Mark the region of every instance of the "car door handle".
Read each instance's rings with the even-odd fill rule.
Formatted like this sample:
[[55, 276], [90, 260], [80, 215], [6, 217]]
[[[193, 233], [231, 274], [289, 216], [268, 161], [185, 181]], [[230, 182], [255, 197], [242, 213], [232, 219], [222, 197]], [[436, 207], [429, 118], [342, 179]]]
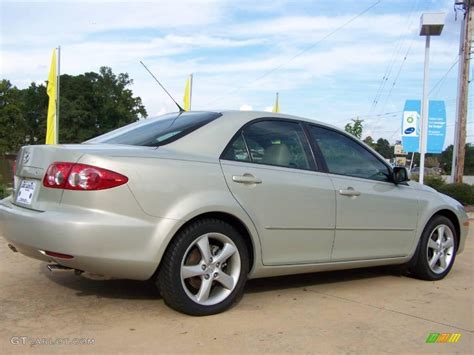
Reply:
[[261, 184], [262, 182], [262, 180], [250, 174], [246, 174], [242, 175], [234, 175], [232, 176], [232, 180], [237, 183], [250, 184]]
[[346, 188], [348, 189], [341, 189], [339, 190], [339, 194], [345, 196], [351, 196], [349, 197], [355, 196], [359, 196], [361, 193], [358, 191], [354, 190], [354, 188], [350, 187]]

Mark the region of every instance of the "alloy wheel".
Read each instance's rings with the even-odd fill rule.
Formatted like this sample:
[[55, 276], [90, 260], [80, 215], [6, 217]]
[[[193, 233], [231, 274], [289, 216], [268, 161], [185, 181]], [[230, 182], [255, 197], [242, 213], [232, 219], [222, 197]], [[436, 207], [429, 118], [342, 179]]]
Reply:
[[187, 296], [193, 301], [198, 304], [208, 306], [218, 304], [227, 298], [232, 292], [237, 284], [241, 270], [241, 258], [237, 247], [233, 241], [225, 235], [220, 233], [207, 233], [198, 237], [187, 249], [181, 263], [180, 276], [183, 287]]
[[454, 235], [450, 227], [444, 224], [440, 224], [432, 232], [428, 240], [427, 247], [427, 259], [429, 267], [434, 273], [439, 274], [443, 273], [450, 265], [453, 259], [454, 253]]

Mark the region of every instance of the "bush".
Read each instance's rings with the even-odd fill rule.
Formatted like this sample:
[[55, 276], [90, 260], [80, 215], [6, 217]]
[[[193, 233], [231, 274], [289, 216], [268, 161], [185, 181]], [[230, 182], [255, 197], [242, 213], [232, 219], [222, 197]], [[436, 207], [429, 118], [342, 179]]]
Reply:
[[2, 175], [0, 175], [0, 199], [3, 199], [7, 194], [6, 190], [6, 186], [3, 182]]
[[457, 200], [464, 205], [474, 205], [474, 186], [465, 183], [455, 184], [449, 183], [451, 184], [446, 184], [439, 189], [439, 193], [440, 192], [449, 196]]
[[433, 188], [439, 191], [446, 183], [444, 179], [440, 176], [433, 175], [429, 175], [424, 178], [424, 184]]

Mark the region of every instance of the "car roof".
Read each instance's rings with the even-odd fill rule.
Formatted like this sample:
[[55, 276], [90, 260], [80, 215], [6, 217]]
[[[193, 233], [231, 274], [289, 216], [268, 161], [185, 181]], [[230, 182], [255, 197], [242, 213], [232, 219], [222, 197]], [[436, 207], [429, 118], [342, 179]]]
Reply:
[[[187, 154], [192, 154], [194, 157], [199, 156], [204, 160], [209, 160], [209, 158], [218, 158], [234, 135], [247, 123], [256, 119], [263, 118], [283, 119], [308, 122], [318, 124], [348, 134], [338, 128], [319, 121], [286, 114], [261, 111], [245, 111], [230, 110], [226, 111], [208, 111], [211, 112], [217, 112], [223, 115], [209, 123], [174, 142], [170, 143], [166, 147], [175, 151]], [[182, 113], [183, 115], [192, 113]]]
[[341, 131], [341, 129], [325, 122], [319, 121], [315, 119], [308, 118], [292, 115], [281, 113], [277, 113], [265, 111], [251, 111], [229, 110], [219, 111], [224, 116], [241, 117], [250, 121], [254, 119], [263, 118], [278, 118], [287, 119], [306, 122], [313, 123], [325, 126], [336, 129], [336, 130]]

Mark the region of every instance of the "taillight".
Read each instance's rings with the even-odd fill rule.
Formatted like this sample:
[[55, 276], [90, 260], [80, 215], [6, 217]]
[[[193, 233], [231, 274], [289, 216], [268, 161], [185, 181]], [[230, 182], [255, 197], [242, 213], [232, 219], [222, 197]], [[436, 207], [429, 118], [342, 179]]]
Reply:
[[43, 180], [43, 185], [46, 187], [73, 190], [85, 190], [87, 191], [108, 189], [122, 185], [128, 182], [128, 178], [127, 177], [112, 171], [90, 165], [69, 163], [65, 162], [55, 162], [49, 166]]

